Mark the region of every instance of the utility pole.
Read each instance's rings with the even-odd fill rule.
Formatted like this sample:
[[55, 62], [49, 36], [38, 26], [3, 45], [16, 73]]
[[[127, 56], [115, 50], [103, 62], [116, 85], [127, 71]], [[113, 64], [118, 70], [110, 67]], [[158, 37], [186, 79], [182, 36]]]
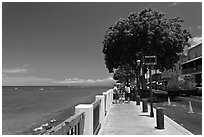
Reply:
[[157, 73], [157, 67], [155, 67], [155, 71], [156, 81], [156, 85], [155, 89], [158, 90], [158, 79], [159, 77]]
[[151, 70], [151, 65], [149, 65], [149, 69], [150, 81], [150, 88], [149, 86], [150, 92], [150, 104], [151, 108], [150, 113], [150, 117], [154, 117], [153, 108], [153, 99], [152, 86], [152, 76], [151, 72], [152, 68]]
[[151, 73], [152, 75], [151, 69], [152, 71], [152, 66], [156, 65], [157, 64], [157, 60], [156, 56], [145, 56], [145, 63], [148, 67], [149, 65], [149, 75], [150, 79], [149, 77], [150, 81], [149, 79], [150, 85], [149, 87], [150, 91], [150, 108], [151, 106], [150, 113], [150, 117], [154, 117], [153, 108], [153, 99], [152, 84], [152, 77]]

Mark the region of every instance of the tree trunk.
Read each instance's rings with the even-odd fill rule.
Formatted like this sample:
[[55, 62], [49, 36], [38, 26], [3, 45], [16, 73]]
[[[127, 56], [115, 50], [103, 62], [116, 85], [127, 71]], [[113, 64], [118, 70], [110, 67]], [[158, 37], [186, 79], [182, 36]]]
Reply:
[[126, 81], [126, 85], [130, 84], [129, 83], [129, 79], [127, 77]]
[[145, 79], [145, 75], [143, 75], [139, 78], [141, 79], [140, 82], [141, 80], [142, 90], [147, 90], [147, 87]]

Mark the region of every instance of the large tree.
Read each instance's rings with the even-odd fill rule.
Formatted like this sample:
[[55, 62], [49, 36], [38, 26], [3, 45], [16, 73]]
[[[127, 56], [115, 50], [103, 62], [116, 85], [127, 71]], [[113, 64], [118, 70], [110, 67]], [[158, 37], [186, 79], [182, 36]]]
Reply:
[[136, 75], [135, 74], [132, 68], [130, 68], [132, 67], [128, 65], [124, 65], [124, 66], [117, 67], [119, 68], [115, 70], [113, 77], [114, 80], [117, 80], [126, 84], [130, 82], [130, 80], [135, 78]]
[[[103, 44], [104, 44], [103, 51], [105, 55], [105, 63], [110, 73], [113, 73], [115, 68], [116, 69], [127, 64], [131, 66], [131, 68], [136, 68], [136, 62], [139, 58], [141, 61], [143, 57], [149, 55], [157, 55], [157, 68], [161, 71], [172, 68], [179, 58], [179, 53], [182, 52], [185, 45], [188, 45], [188, 41], [191, 37], [190, 33], [186, 30], [181, 28], [184, 21], [178, 17], [167, 19], [165, 16], [165, 14], [149, 8], [145, 9], [138, 13], [132, 13], [125, 19], [121, 19], [114, 24], [109, 27], [105, 34]], [[144, 75], [146, 71], [143, 71]]]

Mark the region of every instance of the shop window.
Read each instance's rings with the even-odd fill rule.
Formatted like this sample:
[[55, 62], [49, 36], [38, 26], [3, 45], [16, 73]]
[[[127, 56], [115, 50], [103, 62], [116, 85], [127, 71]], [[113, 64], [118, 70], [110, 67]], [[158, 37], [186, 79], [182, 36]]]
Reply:
[[198, 66], [202, 65], [202, 58], [200, 58], [195, 61], [196, 66]]
[[197, 53], [195, 53], [195, 59], [197, 57]]
[[187, 69], [187, 64], [183, 64], [182, 67], [182, 69]]
[[193, 61], [188, 64], [189, 68], [193, 68], [194, 66], [194, 61]]

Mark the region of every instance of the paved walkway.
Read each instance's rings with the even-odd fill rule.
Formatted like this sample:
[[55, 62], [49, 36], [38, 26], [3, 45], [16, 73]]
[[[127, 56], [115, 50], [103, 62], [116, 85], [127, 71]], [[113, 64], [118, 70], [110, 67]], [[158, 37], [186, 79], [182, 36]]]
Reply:
[[131, 103], [119, 104], [112, 104], [105, 123], [103, 127], [100, 132], [100, 134], [105, 135], [192, 135], [192, 133], [187, 130], [166, 116], [165, 115], [164, 122], [164, 128], [166, 129], [160, 130], [155, 128], [156, 126], [156, 111], [154, 108], [154, 118], [149, 117], [150, 107], [148, 108], [148, 112], [143, 114], [142, 109], [142, 103], [140, 103], [141, 105], [136, 107], [135, 102], [129, 102]]

